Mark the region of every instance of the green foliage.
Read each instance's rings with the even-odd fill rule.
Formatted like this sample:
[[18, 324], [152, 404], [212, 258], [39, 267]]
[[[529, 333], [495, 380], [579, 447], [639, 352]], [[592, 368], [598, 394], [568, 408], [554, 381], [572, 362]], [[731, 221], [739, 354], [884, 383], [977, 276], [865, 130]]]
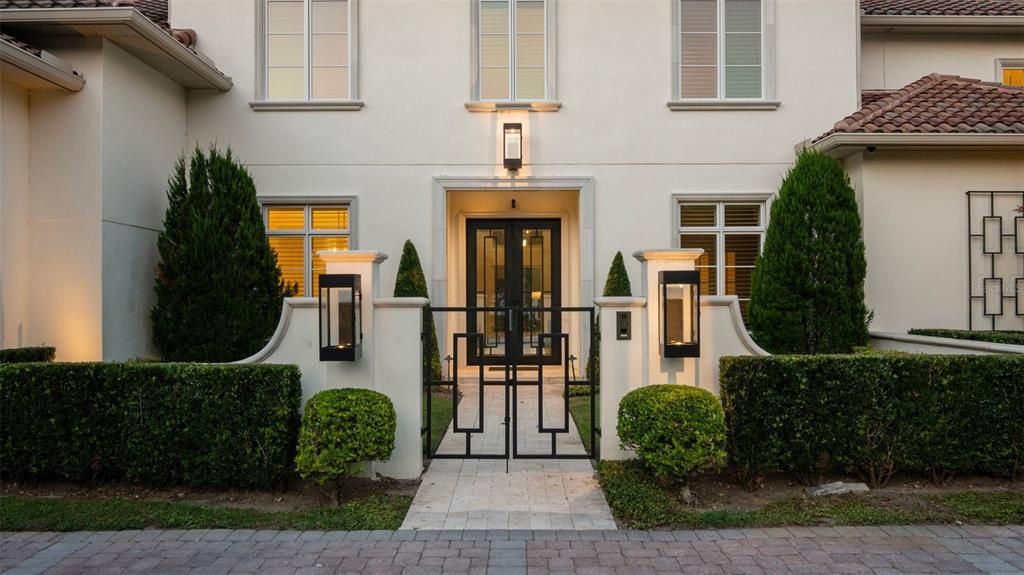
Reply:
[[121, 480], [156, 485], [182, 484], [197, 487], [265, 488], [281, 483], [291, 475], [298, 427], [301, 389], [299, 368], [285, 365], [232, 365], [121, 363], [38, 363], [0, 365], [0, 468], [7, 479], [92, 481], [97, 480]]
[[864, 303], [864, 285], [866, 270], [865, 251], [856, 199], [848, 178], [838, 161], [818, 152], [804, 151], [799, 154], [795, 165], [788, 173], [773, 204], [763, 251], [756, 264], [748, 313], [749, 324], [758, 343], [772, 353], [848, 353], [867, 342], [870, 317]]
[[1020, 345], [1024, 345], [1024, 331], [1014, 331], [1010, 330], [996, 331], [976, 331], [941, 329], [910, 329], [909, 334], [914, 335], [969, 340], [1001, 344]]
[[396, 415], [391, 400], [385, 395], [369, 389], [342, 388], [322, 391], [313, 396], [306, 404], [299, 438], [296, 465], [299, 474], [304, 478], [313, 478], [322, 484], [334, 482], [359, 471], [361, 462], [388, 459], [395, 445]]
[[1024, 474], [1024, 356], [869, 354], [855, 355], [723, 357], [720, 370], [721, 392], [729, 432], [728, 453], [741, 481], [753, 486], [761, 475], [779, 470], [793, 473], [805, 483], [813, 481], [824, 471], [857, 472], [873, 486], [883, 485], [898, 471], [929, 473], [939, 482], [959, 473], [982, 472], [1018, 477]]
[[180, 157], [170, 180], [167, 194], [169, 203], [158, 242], [160, 258], [155, 286], [156, 303], [151, 313], [154, 345], [164, 360], [182, 361], [228, 362], [244, 358], [260, 350], [273, 334], [279, 321], [283, 297], [293, 294], [294, 288], [283, 284], [275, 255], [266, 238], [254, 182], [245, 168], [230, 152], [223, 153], [212, 147], [207, 154], [196, 148], [187, 171], [185, 156]]
[[[427, 283], [417, 251], [411, 240], [406, 240], [403, 248], [395, 285], [394, 297], [416, 297], [429, 298]], [[424, 376], [434, 380], [441, 380], [442, 373], [437, 336], [432, 313], [429, 308], [424, 310], [423, 324], [424, 332], [431, 334], [430, 351], [423, 359], [424, 363], [423, 370]]]
[[617, 430], [623, 447], [634, 449], [638, 457], [659, 479], [685, 482], [691, 474], [725, 464], [726, 454], [724, 450], [726, 435], [723, 409], [716, 397], [708, 391], [684, 385], [651, 385], [628, 392], [619, 403]]
[[55, 347], [28, 347], [4, 349], [0, 350], [0, 364], [13, 363], [53, 362], [55, 356]]
[[602, 295], [605, 297], [628, 297], [632, 296], [631, 284], [628, 273], [625, 267], [622, 253], [619, 250], [614, 257], [605, 284]]
[[304, 511], [270, 512], [234, 507], [200, 506], [186, 503], [129, 499], [67, 499], [12, 496], [0, 497], [0, 524], [8, 531], [112, 531], [146, 529], [257, 529], [290, 530], [394, 530], [400, 527], [412, 500], [410, 496], [374, 494], [347, 502], [338, 508], [323, 507]]

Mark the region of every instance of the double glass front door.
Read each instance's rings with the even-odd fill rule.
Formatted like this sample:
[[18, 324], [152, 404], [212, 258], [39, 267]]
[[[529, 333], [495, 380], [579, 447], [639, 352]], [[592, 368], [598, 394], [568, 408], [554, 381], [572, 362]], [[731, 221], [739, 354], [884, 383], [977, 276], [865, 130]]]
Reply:
[[551, 309], [561, 307], [560, 220], [479, 219], [467, 221], [467, 307], [485, 309], [467, 315], [467, 332], [479, 334], [479, 341], [469, 348], [469, 364], [503, 364], [508, 361], [517, 364], [559, 364], [558, 339], [547, 335], [560, 332], [561, 314]]

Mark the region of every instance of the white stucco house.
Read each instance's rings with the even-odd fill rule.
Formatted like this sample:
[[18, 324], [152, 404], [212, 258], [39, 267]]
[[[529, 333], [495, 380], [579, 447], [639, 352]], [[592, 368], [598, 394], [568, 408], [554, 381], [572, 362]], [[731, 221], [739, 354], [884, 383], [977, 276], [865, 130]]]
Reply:
[[[0, 232], [1, 347], [54, 344], [63, 360], [122, 359], [152, 355], [148, 319], [167, 180], [177, 155], [197, 145], [231, 146], [255, 177], [271, 241], [285, 276], [313, 296], [321, 249], [374, 249], [397, 255], [408, 238], [419, 248], [435, 305], [590, 306], [615, 251], [677, 247], [703, 248], [701, 293], [749, 297], [752, 267], [763, 242], [772, 197], [800, 147], [814, 147], [843, 160], [861, 204], [868, 261], [867, 297], [877, 331], [904, 332], [909, 328], [1024, 329], [1024, 2], [1020, 0], [115, 0], [0, 0], [0, 46], [2, 85]], [[520, 125], [522, 168], [505, 169], [506, 125]], [[392, 291], [396, 261], [380, 277], [382, 292]], [[630, 274], [638, 281], [639, 262], [629, 260]], [[524, 353], [517, 343], [495, 353]]]

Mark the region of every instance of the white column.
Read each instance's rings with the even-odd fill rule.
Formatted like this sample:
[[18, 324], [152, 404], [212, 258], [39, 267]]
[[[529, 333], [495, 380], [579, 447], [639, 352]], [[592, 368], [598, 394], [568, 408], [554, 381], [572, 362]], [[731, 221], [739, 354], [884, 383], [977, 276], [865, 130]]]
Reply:
[[681, 384], [697, 386], [699, 379], [699, 358], [662, 358], [660, 347], [661, 308], [659, 296], [659, 272], [664, 271], [677, 271], [694, 270], [696, 260], [705, 252], [702, 248], [694, 249], [672, 249], [636, 251], [633, 255], [641, 264], [641, 294], [647, 298], [648, 304], [646, 308], [646, 335], [643, 339], [645, 343], [643, 353], [646, 359], [644, 385], [665, 384]]
[[[389, 257], [385, 254], [377, 251], [338, 251], [329, 250], [318, 252], [318, 256], [326, 262], [326, 274], [355, 274], [360, 275], [362, 299], [361, 303], [362, 357], [355, 362], [320, 362], [324, 369], [323, 388], [327, 389], [347, 387], [366, 388], [374, 388], [373, 373], [375, 365], [374, 352], [375, 315], [373, 302], [378, 298], [380, 271], [381, 264]], [[312, 297], [316, 298], [319, 294], [314, 293]], [[315, 333], [311, 337], [317, 337]]]
[[374, 464], [374, 471], [388, 477], [404, 479], [414, 479], [419, 477], [423, 469], [421, 432], [422, 418], [422, 346], [421, 339], [423, 308], [430, 301], [425, 298], [383, 298], [374, 301], [376, 328], [373, 362], [376, 366], [374, 370], [374, 388], [391, 399], [397, 415], [395, 447], [390, 460]]
[[[630, 297], [599, 297], [593, 301], [599, 309], [600, 325], [600, 422], [601, 432], [600, 455], [601, 459], [618, 460], [630, 458], [631, 454], [621, 449], [617, 432], [617, 416], [619, 402], [626, 393], [645, 384], [644, 372], [645, 360], [643, 349], [646, 331], [646, 299]], [[617, 316], [619, 312], [630, 313], [631, 339], [618, 339], [617, 328]]]

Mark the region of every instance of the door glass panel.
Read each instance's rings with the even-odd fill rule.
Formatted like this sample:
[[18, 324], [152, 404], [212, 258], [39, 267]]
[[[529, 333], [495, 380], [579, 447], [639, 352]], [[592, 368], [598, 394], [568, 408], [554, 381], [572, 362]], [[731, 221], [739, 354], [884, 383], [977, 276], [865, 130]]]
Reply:
[[[524, 228], [520, 232], [522, 289], [522, 307], [527, 308], [549, 308], [553, 306], [552, 263], [552, 230], [543, 228]], [[552, 333], [552, 313], [538, 312], [534, 313], [524, 312], [521, 333], [524, 356], [537, 356], [539, 346], [543, 345], [543, 355], [550, 355], [553, 344], [549, 337], [541, 341], [540, 333]]]
[[[476, 307], [491, 308], [506, 306], [506, 277], [505, 268], [506, 236], [504, 228], [480, 228], [475, 231], [476, 254], [475, 269], [475, 293], [471, 305]], [[493, 311], [477, 312], [476, 327], [477, 331], [483, 334], [483, 356], [505, 356], [505, 318], [503, 313]]]

